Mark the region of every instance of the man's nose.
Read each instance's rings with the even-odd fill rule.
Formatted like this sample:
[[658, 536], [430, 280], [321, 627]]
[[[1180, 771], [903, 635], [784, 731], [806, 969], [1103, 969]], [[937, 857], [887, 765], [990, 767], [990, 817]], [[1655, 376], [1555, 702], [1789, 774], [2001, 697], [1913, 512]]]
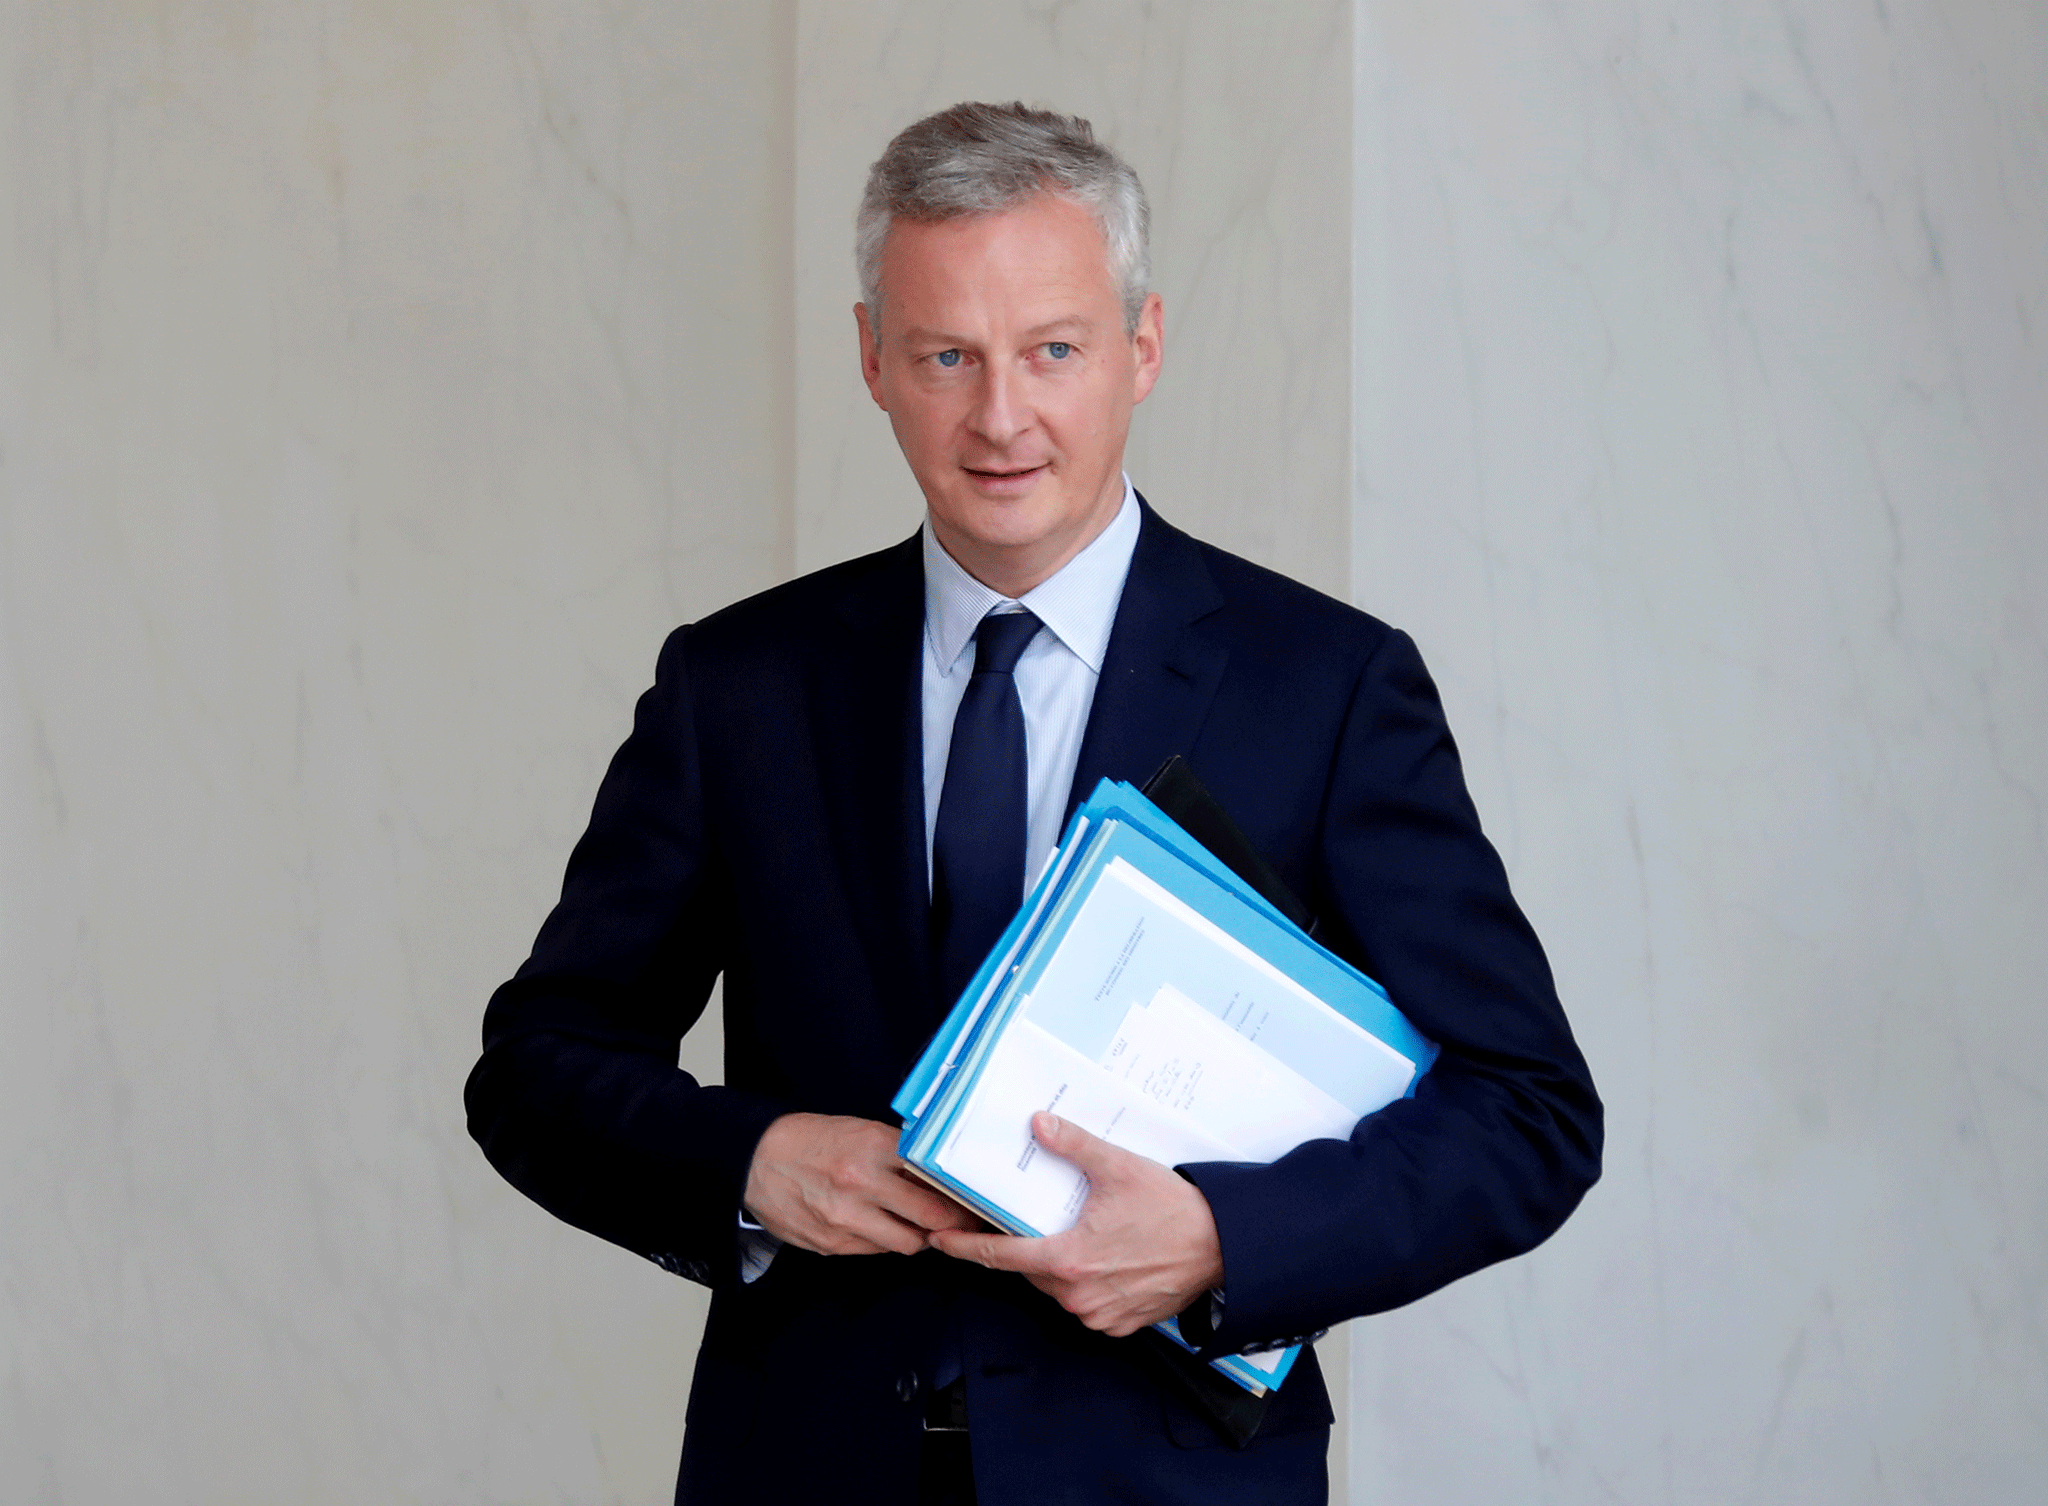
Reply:
[[1016, 375], [1001, 363], [992, 363], [985, 367], [977, 400], [968, 416], [969, 426], [976, 436], [996, 447], [1006, 446], [1022, 434], [1030, 425], [1029, 408], [1022, 402]]

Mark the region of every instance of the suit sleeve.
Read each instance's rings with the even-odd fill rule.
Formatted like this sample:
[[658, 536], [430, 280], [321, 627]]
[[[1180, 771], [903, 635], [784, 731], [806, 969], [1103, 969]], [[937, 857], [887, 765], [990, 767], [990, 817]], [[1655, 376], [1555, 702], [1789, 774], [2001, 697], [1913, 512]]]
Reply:
[[1214, 1162], [1181, 1168], [1209, 1199], [1221, 1238], [1228, 1299], [1205, 1356], [1251, 1348], [1408, 1303], [1476, 1270], [1535, 1247], [1561, 1224], [1600, 1174], [1602, 1108], [1561, 1006], [1540, 943], [1511, 895], [1502, 863], [1479, 827], [1437, 693], [1410, 639], [1395, 631], [1370, 654], [1358, 679], [1331, 774], [1323, 820], [1319, 882], [1338, 951], [1354, 952], [1441, 1054], [1412, 1095], [1362, 1120], [1348, 1139], [1311, 1141], [1268, 1167]]
[[524, 966], [492, 996], [483, 1021], [483, 1050], [464, 1091], [470, 1132], [505, 1179], [555, 1215], [690, 1278], [716, 1285], [738, 1281], [737, 1213], [756, 1142], [783, 1106], [753, 1094], [701, 1084], [676, 1066], [680, 1037], [700, 1017], [721, 966], [723, 891], [707, 827], [686, 660], [687, 629], [678, 629], [663, 647], [655, 683], [636, 706], [633, 730], [606, 771], [588, 828], [571, 855], [560, 900], [548, 917]]

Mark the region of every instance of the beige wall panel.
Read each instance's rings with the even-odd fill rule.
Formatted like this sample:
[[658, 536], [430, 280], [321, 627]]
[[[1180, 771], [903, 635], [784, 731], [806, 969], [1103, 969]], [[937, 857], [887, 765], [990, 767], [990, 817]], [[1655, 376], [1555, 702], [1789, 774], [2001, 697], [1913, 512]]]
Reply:
[[97, 1502], [652, 1501], [671, 1489], [696, 1312], [692, 1287], [556, 1222], [503, 1185], [465, 1137], [459, 1100], [486, 995], [522, 958], [666, 628], [785, 573], [789, 476], [787, 9], [760, 5], [24, 3], [0, 6], [0, 1012], [0, 1500]]
[[2048, 34], [2041, 7], [1789, 2], [1449, 6], [1422, 0], [1360, 0], [1357, 577], [1362, 601], [1413, 631], [1441, 682], [1477, 799], [1541, 936], [1610, 1112], [1606, 1178], [1550, 1245], [1399, 1312], [1354, 1325], [1354, 1472], [1362, 1499], [1550, 1503], [1992, 1506], [2041, 1498], [2048, 1469], [2048, 830]]

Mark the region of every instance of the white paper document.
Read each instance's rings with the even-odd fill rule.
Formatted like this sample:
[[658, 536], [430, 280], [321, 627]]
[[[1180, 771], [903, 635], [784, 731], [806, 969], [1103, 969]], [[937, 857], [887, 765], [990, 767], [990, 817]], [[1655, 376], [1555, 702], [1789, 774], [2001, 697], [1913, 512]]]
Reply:
[[999, 1041], [937, 1162], [939, 1167], [1044, 1235], [1059, 1232], [1075, 1223], [1089, 1190], [1081, 1170], [1037, 1145], [1029, 1127], [1033, 1112], [1051, 1111], [1106, 1141], [1166, 1166], [1196, 1161], [1270, 1162], [1308, 1139], [1347, 1137], [1360, 1117], [1172, 987], [1161, 987], [1150, 1000], [1130, 1006], [1099, 1062], [1093, 1062], [1026, 1018], [1016, 1019]]
[[1114, 1030], [1168, 989], [1253, 1047], [1278, 1070], [1312, 1087], [1318, 1102], [1351, 1105], [1351, 1122], [1405, 1094], [1416, 1065], [1343, 1015], [1123, 859], [1115, 859], [1076, 911], [1059, 946], [1020, 1013], [1088, 1058], [1099, 1057]]
[[1103, 1069], [1153, 1102], [1199, 1124], [1205, 1132], [1232, 1148], [1228, 1159], [1263, 1163], [1275, 1160], [1311, 1138], [1346, 1138], [1361, 1117], [1172, 987], [1163, 985], [1150, 1001], [1131, 1005], [1101, 1061]]
[[936, 1157], [938, 1167], [1040, 1233], [1051, 1235], [1074, 1225], [1088, 1193], [1088, 1179], [1076, 1166], [1039, 1146], [1031, 1133], [1030, 1116], [1041, 1110], [1053, 1112], [1102, 1139], [1164, 1165], [1191, 1161], [1243, 1159], [1227, 1144], [1205, 1133], [1199, 1124], [1156, 1103], [1031, 1022], [1020, 1018], [1003, 1034], [949, 1140]]

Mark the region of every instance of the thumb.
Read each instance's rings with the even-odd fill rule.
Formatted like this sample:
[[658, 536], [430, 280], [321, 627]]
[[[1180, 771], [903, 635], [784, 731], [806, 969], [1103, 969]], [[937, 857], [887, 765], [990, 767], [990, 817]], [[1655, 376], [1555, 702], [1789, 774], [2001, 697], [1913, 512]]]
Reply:
[[1108, 1169], [1109, 1154], [1114, 1148], [1079, 1126], [1049, 1112], [1040, 1111], [1033, 1116], [1032, 1126], [1034, 1135], [1046, 1149], [1078, 1166], [1095, 1181], [1099, 1172]]

